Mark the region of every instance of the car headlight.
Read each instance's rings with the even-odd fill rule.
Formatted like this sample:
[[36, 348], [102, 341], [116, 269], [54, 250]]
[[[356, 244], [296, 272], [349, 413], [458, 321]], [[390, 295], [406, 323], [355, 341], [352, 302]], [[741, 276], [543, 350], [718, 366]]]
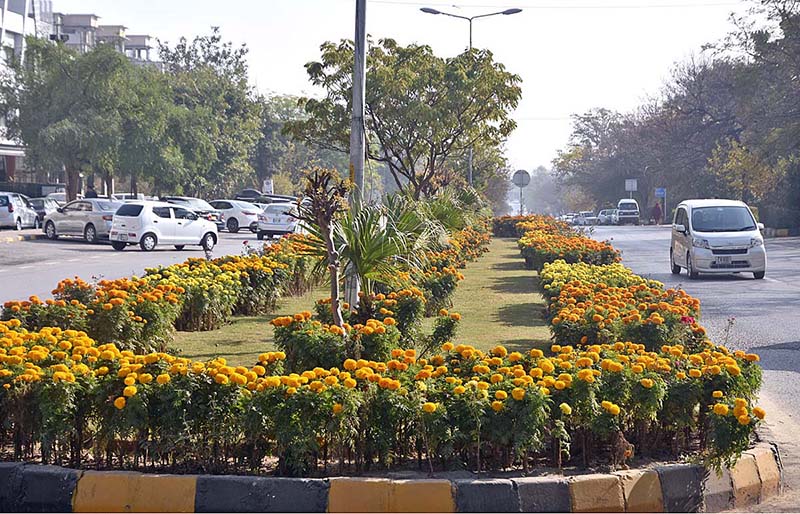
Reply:
[[749, 245], [749, 249], [750, 248], [758, 247], [763, 245], [763, 239], [759, 238], [751, 238]]
[[708, 240], [704, 239], [697, 238], [693, 238], [692, 242], [692, 246], [695, 247], [701, 248], [710, 249], [710, 244], [709, 246]]

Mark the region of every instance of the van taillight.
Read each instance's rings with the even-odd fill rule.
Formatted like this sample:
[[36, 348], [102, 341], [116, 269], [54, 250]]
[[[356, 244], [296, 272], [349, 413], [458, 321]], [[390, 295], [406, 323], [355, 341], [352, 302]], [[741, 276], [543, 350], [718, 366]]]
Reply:
[[14, 211], [14, 207], [12, 203], [9, 203], [8, 206], [8, 211], [9, 213], [13, 213]]

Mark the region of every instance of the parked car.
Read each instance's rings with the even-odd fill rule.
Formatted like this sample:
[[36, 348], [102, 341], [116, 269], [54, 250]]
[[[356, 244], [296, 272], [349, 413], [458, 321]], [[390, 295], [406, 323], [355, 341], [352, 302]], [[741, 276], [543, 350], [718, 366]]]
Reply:
[[[66, 192], [61, 191], [59, 192], [55, 192], [49, 194], [45, 197], [54, 199], [61, 207], [67, 203], [66, 196]], [[76, 199], [83, 199], [84, 195], [79, 193], [76, 195]]]
[[45, 197], [35, 198], [29, 199], [31, 206], [36, 210], [40, 226], [43, 226], [44, 217], [52, 212], [56, 211], [60, 206], [54, 199]]
[[244, 189], [237, 194], [233, 197], [237, 200], [250, 201], [254, 201], [265, 194], [260, 191], [256, 189], [248, 188]]
[[680, 203], [676, 208], [673, 221], [670, 251], [671, 272], [678, 275], [682, 267], [686, 269], [690, 279], [695, 279], [702, 273], [725, 273], [752, 272], [755, 279], [764, 279], [766, 268], [766, 254], [763, 237], [760, 232], [764, 228], [763, 224], [757, 222], [748, 206], [741, 201], [713, 199], [689, 200]]
[[290, 203], [274, 203], [269, 205], [264, 209], [263, 213], [258, 216], [258, 225], [257, 238], [262, 241], [264, 237], [271, 238], [276, 235], [283, 235], [302, 231], [302, 227], [297, 219], [293, 216], [298, 214], [296, 204]]
[[617, 209], [602, 209], [598, 214], [598, 224], [603, 225], [609, 225], [613, 224], [614, 215]]
[[160, 199], [169, 203], [180, 205], [190, 210], [199, 216], [215, 223], [219, 232], [225, 228], [225, 222], [224, 215], [219, 211], [215, 209], [206, 201], [198, 198], [177, 196], [165, 196]]
[[138, 244], [143, 251], [151, 251], [161, 244], [172, 245], [180, 251], [187, 245], [199, 245], [209, 252], [217, 244], [218, 236], [216, 223], [200, 216], [188, 208], [166, 202], [144, 201], [132, 201], [122, 205], [114, 215], [110, 235], [112, 245], [115, 250], [122, 251], [129, 245]]
[[37, 228], [41, 225], [36, 211], [29, 201], [28, 197], [19, 193], [9, 192], [0, 192], [0, 227], [12, 227], [20, 231], [24, 228]]
[[620, 225], [628, 223], [639, 225], [640, 221], [640, 211], [638, 203], [635, 199], [620, 199], [617, 206], [617, 211], [614, 216], [614, 224]]
[[596, 225], [598, 220], [592, 211], [581, 211], [573, 218], [573, 223], [576, 225], [581, 225], [585, 226], [592, 225]]
[[49, 239], [54, 240], [61, 236], [74, 236], [83, 237], [88, 243], [97, 243], [100, 239], [108, 239], [114, 213], [123, 204], [106, 199], [93, 198], [73, 201], [44, 217], [43, 231]]
[[262, 209], [251, 203], [239, 200], [216, 200], [209, 202], [212, 207], [221, 212], [224, 217], [228, 231], [232, 233], [237, 233], [242, 226], [248, 228], [251, 232], [256, 233], [258, 226], [258, 216]]

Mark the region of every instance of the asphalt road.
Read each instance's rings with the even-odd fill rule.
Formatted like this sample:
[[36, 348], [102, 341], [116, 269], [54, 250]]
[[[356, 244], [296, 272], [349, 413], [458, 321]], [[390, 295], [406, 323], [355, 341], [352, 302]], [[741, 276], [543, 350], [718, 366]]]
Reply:
[[762, 280], [753, 279], [752, 274], [726, 275], [701, 275], [699, 280], [689, 280], [684, 269], [678, 276], [671, 274], [669, 262], [670, 227], [635, 226], [620, 227], [596, 227], [593, 234], [595, 239], [608, 240], [622, 252], [623, 263], [638, 274], [661, 281], [668, 287], [680, 287], [701, 300], [701, 323], [708, 329], [710, 338], [731, 348], [752, 351], [760, 355], [764, 380], [761, 395], [762, 402], [767, 409], [767, 432], [781, 447], [785, 468], [796, 473], [785, 478], [796, 490], [800, 490], [800, 446], [796, 440], [800, 430], [800, 238], [778, 238], [765, 240], [768, 259], [766, 277]]
[[[198, 246], [187, 246], [180, 252], [169, 246], [160, 246], [151, 252], [143, 252], [136, 246], [130, 246], [122, 252], [115, 251], [108, 242], [92, 245], [78, 239], [61, 238], [55, 241], [43, 239], [0, 244], [0, 304], [5, 301], [26, 299], [31, 295], [37, 295], [41, 298], [48, 298], [58, 282], [64, 278], [78, 276], [86, 280], [105, 278], [111, 279], [143, 274], [144, 268], [181, 262], [190, 257], [205, 257], [204, 251]], [[235, 235], [225, 232], [219, 233], [219, 241], [212, 253], [214, 257], [230, 254], [241, 254], [246, 240], [252, 245], [258, 244], [255, 234], [248, 231], [241, 231]], [[21, 233], [3, 230], [0, 236], [16, 235]], [[26, 229], [23, 234], [32, 233]]]

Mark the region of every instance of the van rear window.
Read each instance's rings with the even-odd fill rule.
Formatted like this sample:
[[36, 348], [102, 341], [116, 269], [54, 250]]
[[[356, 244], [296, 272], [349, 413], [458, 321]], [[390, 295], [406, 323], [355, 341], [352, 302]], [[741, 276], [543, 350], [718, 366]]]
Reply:
[[114, 213], [118, 216], [129, 217], [138, 217], [142, 211], [143, 205], [124, 204]]
[[0, 207], [7, 206], [9, 205], [9, 200], [7, 196], [0, 196]]

